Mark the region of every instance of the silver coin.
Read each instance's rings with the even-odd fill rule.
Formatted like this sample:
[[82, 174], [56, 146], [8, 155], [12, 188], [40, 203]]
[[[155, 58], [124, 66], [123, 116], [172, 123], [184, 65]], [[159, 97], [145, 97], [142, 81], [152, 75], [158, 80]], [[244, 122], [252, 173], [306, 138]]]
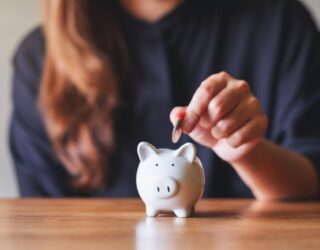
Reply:
[[180, 118], [180, 119], [177, 120], [173, 128], [172, 135], [172, 141], [173, 143], [177, 143], [179, 140], [182, 134], [181, 126], [183, 121], [184, 120]]

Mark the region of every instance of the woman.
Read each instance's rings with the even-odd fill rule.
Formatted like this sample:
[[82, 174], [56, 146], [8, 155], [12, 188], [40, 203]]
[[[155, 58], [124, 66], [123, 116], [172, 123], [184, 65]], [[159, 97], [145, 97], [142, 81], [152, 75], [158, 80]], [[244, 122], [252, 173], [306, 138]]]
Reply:
[[139, 0], [100, 1], [76, 0], [46, 0], [44, 8], [44, 27], [33, 32], [23, 41], [14, 58], [14, 84], [13, 91], [14, 109], [11, 127], [11, 149], [16, 168], [21, 196], [136, 196], [135, 175], [138, 162], [136, 147], [140, 141], [148, 141], [159, 147], [174, 147], [170, 140], [172, 127], [169, 120], [169, 113], [173, 125], [181, 112], [186, 116], [181, 128], [185, 135], [179, 144], [192, 140], [198, 143], [198, 155], [204, 164], [206, 178], [205, 197], [254, 197], [261, 200], [315, 198], [319, 195], [320, 143], [320, 118], [316, 116], [320, 105], [320, 86], [318, 76], [320, 68], [320, 40], [319, 33], [309, 15], [297, 1], [285, 0], [240, 0], [236, 1], [156, 0], [145, 1]]

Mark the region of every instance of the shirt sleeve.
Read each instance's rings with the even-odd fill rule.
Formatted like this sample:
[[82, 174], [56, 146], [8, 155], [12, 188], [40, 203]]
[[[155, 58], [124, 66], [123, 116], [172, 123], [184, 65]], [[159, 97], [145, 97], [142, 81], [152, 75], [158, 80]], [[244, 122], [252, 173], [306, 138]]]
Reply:
[[279, 50], [280, 58], [281, 62], [279, 70], [279, 80], [276, 87], [275, 95], [274, 118], [273, 122], [274, 130], [274, 136], [278, 142], [288, 149], [301, 153], [310, 159], [316, 169], [319, 177], [320, 175], [320, 35], [310, 15], [298, 1], [287, 1], [286, 15], [284, 21], [281, 46]]
[[15, 54], [13, 62], [14, 66], [12, 99], [13, 97], [13, 111], [10, 128], [10, 147], [13, 160], [15, 166], [20, 194], [22, 197], [33, 196], [67, 196], [76, 195], [76, 193], [70, 186], [71, 178], [63, 166], [56, 157], [48, 138], [42, 122], [37, 102], [39, 89], [43, 55], [43, 40], [41, 30], [37, 29], [28, 36], [22, 43]]

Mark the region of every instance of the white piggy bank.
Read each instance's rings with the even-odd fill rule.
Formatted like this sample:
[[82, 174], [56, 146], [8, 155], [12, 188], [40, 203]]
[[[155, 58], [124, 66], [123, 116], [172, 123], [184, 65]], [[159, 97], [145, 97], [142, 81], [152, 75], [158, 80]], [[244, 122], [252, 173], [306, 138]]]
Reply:
[[155, 216], [161, 212], [173, 211], [177, 217], [188, 217], [194, 209], [195, 204], [200, 198], [203, 192], [205, 179], [202, 165], [196, 154], [196, 147], [191, 143], [187, 143], [175, 150], [165, 149], [158, 149], [146, 142], [140, 142], [137, 149], [140, 160], [140, 163], [137, 171], [136, 182], [139, 195], [146, 205], [146, 212], [147, 216]]

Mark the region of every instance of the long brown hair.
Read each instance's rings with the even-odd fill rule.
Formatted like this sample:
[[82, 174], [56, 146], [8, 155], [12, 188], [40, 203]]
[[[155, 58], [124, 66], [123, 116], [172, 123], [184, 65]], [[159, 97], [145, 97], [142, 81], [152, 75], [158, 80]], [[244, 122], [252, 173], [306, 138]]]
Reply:
[[45, 62], [39, 100], [49, 137], [58, 156], [69, 172], [75, 177], [75, 186], [84, 189], [101, 187], [106, 181], [108, 165], [108, 160], [114, 144], [113, 133], [113, 121], [112, 116], [118, 100], [117, 70], [111, 62], [119, 55], [119, 51], [123, 51], [125, 46], [113, 12], [111, 8], [101, 8], [96, 1], [88, 0], [46, 0], [43, 7], [46, 48]]

